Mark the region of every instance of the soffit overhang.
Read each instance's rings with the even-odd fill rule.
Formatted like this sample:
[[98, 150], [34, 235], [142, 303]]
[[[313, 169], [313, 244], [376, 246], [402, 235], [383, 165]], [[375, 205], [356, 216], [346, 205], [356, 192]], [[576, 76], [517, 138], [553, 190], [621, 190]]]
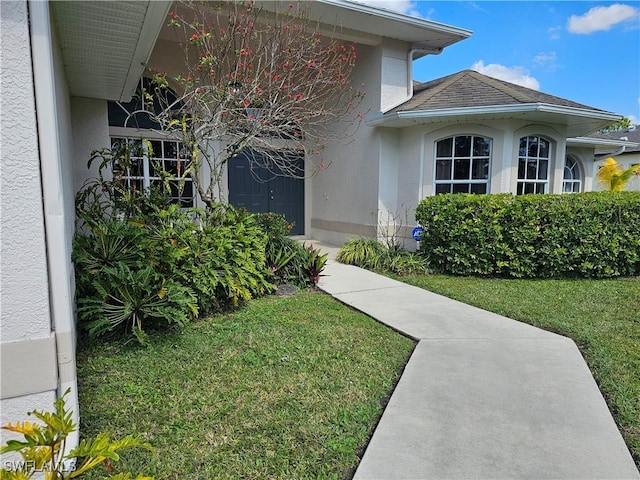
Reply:
[[[342, 39], [368, 45], [379, 45], [384, 38], [402, 41], [408, 43], [411, 49], [417, 49], [414, 58], [419, 58], [428, 53], [440, 52], [446, 47], [465, 39], [471, 36], [472, 32], [465, 29], [406, 15], [400, 13], [347, 0], [316, 0], [305, 4], [309, 20], [318, 22], [325, 33], [331, 33]], [[289, 3], [277, 0], [257, 0], [255, 5], [271, 11], [287, 11]]]
[[579, 137], [595, 131], [621, 119], [620, 115], [608, 112], [553, 105], [540, 103], [528, 104], [505, 105], [459, 108], [403, 111], [384, 114], [378, 113], [367, 116], [366, 123], [371, 126], [376, 126], [392, 128], [404, 128], [416, 125], [443, 123], [465, 123], [511, 119], [515, 120], [519, 119], [546, 125], [560, 125], [566, 127], [568, 137]]
[[77, 1], [51, 1], [52, 19], [60, 48], [68, 86], [72, 96], [85, 97], [109, 100], [129, 101], [143, 72], [171, 6], [171, 2], [163, 0], [115, 1]]

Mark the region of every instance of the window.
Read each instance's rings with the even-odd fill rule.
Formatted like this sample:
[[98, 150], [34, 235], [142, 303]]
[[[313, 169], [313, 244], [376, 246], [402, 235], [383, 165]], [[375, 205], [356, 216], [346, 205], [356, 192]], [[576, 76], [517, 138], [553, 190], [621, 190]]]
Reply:
[[517, 193], [519, 195], [523, 194], [544, 193], [548, 193], [548, 175], [551, 150], [549, 141], [537, 136], [528, 136], [520, 139], [519, 151]]
[[192, 178], [184, 175], [185, 170], [191, 166], [191, 156], [189, 151], [181, 146], [179, 142], [171, 140], [144, 140], [132, 137], [111, 137], [111, 145], [114, 149], [126, 142], [132, 155], [130, 161], [130, 165], [119, 166], [123, 169], [119, 173], [123, 186], [134, 191], [142, 191], [147, 190], [153, 185], [163, 187], [161, 172], [171, 175], [169, 179], [170, 193], [171, 200], [184, 208], [194, 207], [194, 191]]
[[150, 79], [142, 78], [135, 94], [130, 102], [108, 102], [109, 125], [118, 134], [111, 134], [111, 146], [113, 150], [123, 143], [127, 144], [131, 156], [130, 165], [120, 165], [121, 170], [118, 174], [125, 188], [137, 191], [147, 191], [152, 185], [163, 186], [162, 175], [169, 175], [170, 199], [184, 208], [194, 207], [194, 191], [192, 178], [184, 173], [191, 165], [191, 154], [178, 141], [165, 138], [158, 139], [160, 126], [152, 116], [162, 111], [162, 105], [175, 100], [175, 95], [169, 88], [161, 90], [155, 89]]
[[563, 182], [563, 193], [577, 193], [581, 191], [581, 185], [582, 185], [580, 169], [578, 162], [573, 158], [567, 155], [565, 162]]
[[467, 193], [484, 194], [489, 191], [489, 177], [492, 139], [486, 137], [465, 135], [449, 137], [436, 142], [435, 177], [435, 194], [454, 193]]

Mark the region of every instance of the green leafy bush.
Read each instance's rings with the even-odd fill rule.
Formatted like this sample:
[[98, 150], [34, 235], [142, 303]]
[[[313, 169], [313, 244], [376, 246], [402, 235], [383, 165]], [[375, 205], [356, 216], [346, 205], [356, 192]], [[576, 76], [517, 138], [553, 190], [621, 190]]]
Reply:
[[416, 219], [424, 228], [421, 252], [431, 269], [439, 272], [464, 275], [492, 275], [516, 277], [597, 277], [629, 276], [640, 274], [640, 192], [591, 192], [571, 195], [476, 195], [458, 194], [429, 197], [421, 201], [416, 210]]
[[344, 244], [339, 251], [337, 256], [337, 260], [342, 263], [353, 265], [368, 269], [384, 271], [400, 275], [404, 275], [422, 273], [428, 273], [423, 258], [414, 253], [408, 252], [394, 246], [390, 248], [375, 240], [367, 239], [351, 239]]
[[265, 249], [267, 266], [271, 270], [275, 282], [279, 284], [292, 284], [302, 288], [315, 286], [326, 263], [327, 256], [321, 254], [311, 246], [304, 245], [289, 236], [293, 225], [288, 223], [284, 215], [271, 212], [252, 214], [255, 220], [265, 233], [267, 237], [267, 243]]
[[109, 151], [97, 153], [94, 159], [102, 159], [99, 176], [84, 187], [75, 198], [78, 226], [74, 240], [73, 259], [75, 264], [79, 326], [95, 336], [114, 331], [134, 334], [141, 343], [145, 340], [144, 327], [182, 326], [199, 314], [219, 311], [272, 291], [271, 272], [267, 267], [265, 250], [267, 237], [252, 215], [223, 203], [211, 209], [182, 209], [168, 201], [167, 192], [160, 187], [144, 192], [125, 191], [117, 180], [106, 180], [101, 171], [118, 159]]

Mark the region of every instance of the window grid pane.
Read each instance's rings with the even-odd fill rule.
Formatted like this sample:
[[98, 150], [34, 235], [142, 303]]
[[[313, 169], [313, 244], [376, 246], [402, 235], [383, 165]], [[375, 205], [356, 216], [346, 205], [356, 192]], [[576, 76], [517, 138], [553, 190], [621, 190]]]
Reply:
[[[169, 195], [171, 201], [185, 208], [194, 206], [194, 191], [192, 179], [188, 176], [184, 176], [185, 170], [189, 168], [191, 164], [190, 153], [183, 150], [179, 142], [166, 140], [153, 140], [143, 143], [140, 139], [120, 137], [111, 137], [112, 150], [127, 144], [131, 153], [131, 165], [122, 172], [121, 180], [124, 187], [132, 191], [144, 191], [146, 185], [164, 188], [160, 174], [162, 170], [170, 174], [169, 183], [170, 190]], [[144, 174], [146, 169], [149, 174]]]
[[436, 142], [436, 152], [434, 180], [436, 194], [451, 193], [476, 193], [483, 194], [488, 192], [489, 175], [492, 139], [479, 136], [466, 135], [449, 137]]
[[517, 195], [546, 193], [548, 189], [548, 175], [550, 159], [550, 142], [543, 138], [535, 136], [529, 136], [520, 138], [518, 165]]

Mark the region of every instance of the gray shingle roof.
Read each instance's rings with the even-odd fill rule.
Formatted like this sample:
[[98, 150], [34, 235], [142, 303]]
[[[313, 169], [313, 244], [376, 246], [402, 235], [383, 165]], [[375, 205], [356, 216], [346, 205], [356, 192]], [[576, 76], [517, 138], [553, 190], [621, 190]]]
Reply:
[[[640, 144], [640, 129], [635, 128], [635, 130], [623, 131], [606, 134], [596, 133], [589, 135], [590, 137], [606, 139], [615, 140], [620, 140], [625, 139], [630, 142]], [[640, 145], [634, 147], [627, 147], [624, 153], [635, 153], [640, 152]]]
[[527, 104], [534, 104], [539, 103], [605, 112], [601, 110], [504, 81], [489, 77], [472, 70], [465, 70], [454, 74], [424, 83], [417, 84], [414, 88], [414, 95], [412, 99], [390, 111], [393, 112], [418, 111], [427, 110]]

